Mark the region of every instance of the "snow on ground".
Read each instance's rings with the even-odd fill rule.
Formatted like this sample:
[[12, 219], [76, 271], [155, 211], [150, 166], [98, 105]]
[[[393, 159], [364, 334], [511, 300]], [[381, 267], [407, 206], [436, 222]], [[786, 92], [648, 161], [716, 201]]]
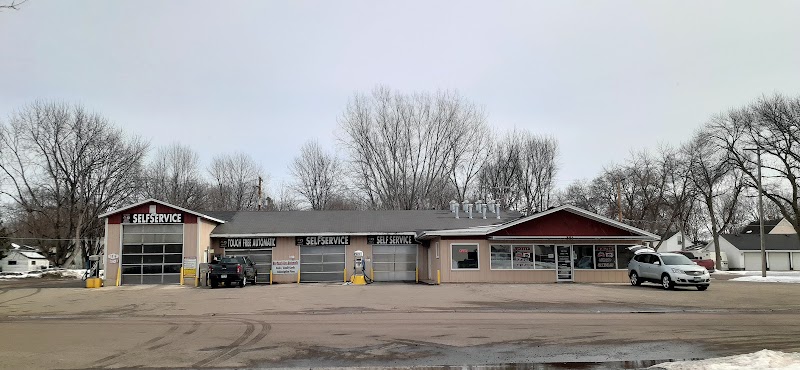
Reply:
[[[42, 271], [18, 272], [4, 272], [0, 273], [0, 279], [13, 279], [36, 278], [40, 278], [46, 275], [49, 277], [72, 278], [77, 279], [81, 279], [84, 275], [86, 271], [85, 269], [59, 269], [50, 269]], [[101, 277], [103, 271], [101, 269]]]
[[800, 353], [794, 352], [786, 353], [778, 351], [773, 351], [765, 349], [754, 353], [702, 360], [692, 361], [680, 361], [663, 363], [652, 366], [651, 369], [682, 370], [748, 370], [752, 369], [769, 370], [800, 370]]
[[730, 281], [760, 282], [781, 283], [800, 283], [800, 271], [768, 271], [766, 277], [761, 277], [761, 271], [719, 271], [714, 274], [740, 276], [735, 278], [730, 279]]

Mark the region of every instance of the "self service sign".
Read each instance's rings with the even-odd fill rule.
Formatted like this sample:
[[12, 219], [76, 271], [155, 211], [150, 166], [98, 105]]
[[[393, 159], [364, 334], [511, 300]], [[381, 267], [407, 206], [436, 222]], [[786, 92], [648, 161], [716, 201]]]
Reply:
[[182, 223], [184, 222], [182, 213], [131, 213], [131, 214], [122, 214], [122, 223], [139, 224], [171, 224]]

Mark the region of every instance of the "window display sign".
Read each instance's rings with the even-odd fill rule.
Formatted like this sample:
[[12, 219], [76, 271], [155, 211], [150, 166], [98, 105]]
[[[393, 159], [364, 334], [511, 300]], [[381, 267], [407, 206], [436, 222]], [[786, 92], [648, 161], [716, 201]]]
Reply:
[[349, 245], [350, 241], [349, 236], [345, 235], [341, 235], [339, 236], [314, 236], [296, 237], [296, 245], [301, 246], [308, 246], [331, 245]]
[[272, 270], [273, 274], [297, 274], [299, 266], [299, 260], [273, 260], [272, 263]]
[[513, 249], [513, 269], [534, 269], [534, 256], [532, 246], [514, 246]]
[[615, 246], [595, 246], [595, 255], [597, 263], [597, 269], [615, 269]]
[[367, 244], [378, 245], [395, 245], [416, 244], [414, 236], [410, 235], [368, 235], [367, 238]]
[[270, 248], [276, 246], [276, 237], [256, 237], [252, 238], [226, 238], [220, 240], [220, 247], [227, 249], [235, 249], [239, 248], [243, 249], [258, 248]]

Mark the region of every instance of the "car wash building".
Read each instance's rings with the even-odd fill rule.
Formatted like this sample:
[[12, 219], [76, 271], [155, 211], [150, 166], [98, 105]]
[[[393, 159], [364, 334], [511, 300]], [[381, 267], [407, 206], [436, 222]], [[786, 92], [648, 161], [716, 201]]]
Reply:
[[120, 285], [141, 284], [178, 284], [187, 279], [198, 281], [202, 265], [222, 255], [248, 255], [257, 265], [260, 283], [346, 282], [353, 273], [353, 255], [358, 250], [363, 251], [368, 275], [377, 282], [394, 281], [425, 281], [430, 283], [475, 282], [549, 283], [556, 282], [626, 282], [626, 265], [632, 256], [626, 247], [659, 239], [656, 235], [572, 206], [562, 206], [524, 217], [515, 212], [505, 212], [492, 204], [471, 204], [449, 210], [371, 211], [198, 212], [151, 199], [103, 214], [106, 224], [105, 256], [106, 276]]

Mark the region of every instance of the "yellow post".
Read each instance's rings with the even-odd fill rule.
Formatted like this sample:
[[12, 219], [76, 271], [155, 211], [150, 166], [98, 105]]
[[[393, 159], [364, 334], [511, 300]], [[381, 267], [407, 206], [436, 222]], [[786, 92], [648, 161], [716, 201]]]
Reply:
[[417, 267], [415, 270], [415, 280], [418, 284], [419, 280], [419, 270]]
[[300, 270], [298, 269], [297, 280], [298, 285], [300, 282]]
[[199, 275], [196, 275], [195, 278], [195, 287], [199, 287], [199, 282], [200, 278]]
[[181, 267], [180, 272], [180, 285], [183, 286], [184, 284], [184, 272], [183, 267]]
[[119, 265], [118, 266], [116, 280], [116, 286], [120, 286], [121, 280], [121, 264]]
[[370, 279], [374, 281], [374, 269], [371, 268], [370, 275]]
[[269, 282], [271, 286], [273, 283], [273, 274], [271, 270], [270, 269]]
[[441, 283], [441, 277], [440, 270], [437, 270], [437, 285], [440, 285]]

